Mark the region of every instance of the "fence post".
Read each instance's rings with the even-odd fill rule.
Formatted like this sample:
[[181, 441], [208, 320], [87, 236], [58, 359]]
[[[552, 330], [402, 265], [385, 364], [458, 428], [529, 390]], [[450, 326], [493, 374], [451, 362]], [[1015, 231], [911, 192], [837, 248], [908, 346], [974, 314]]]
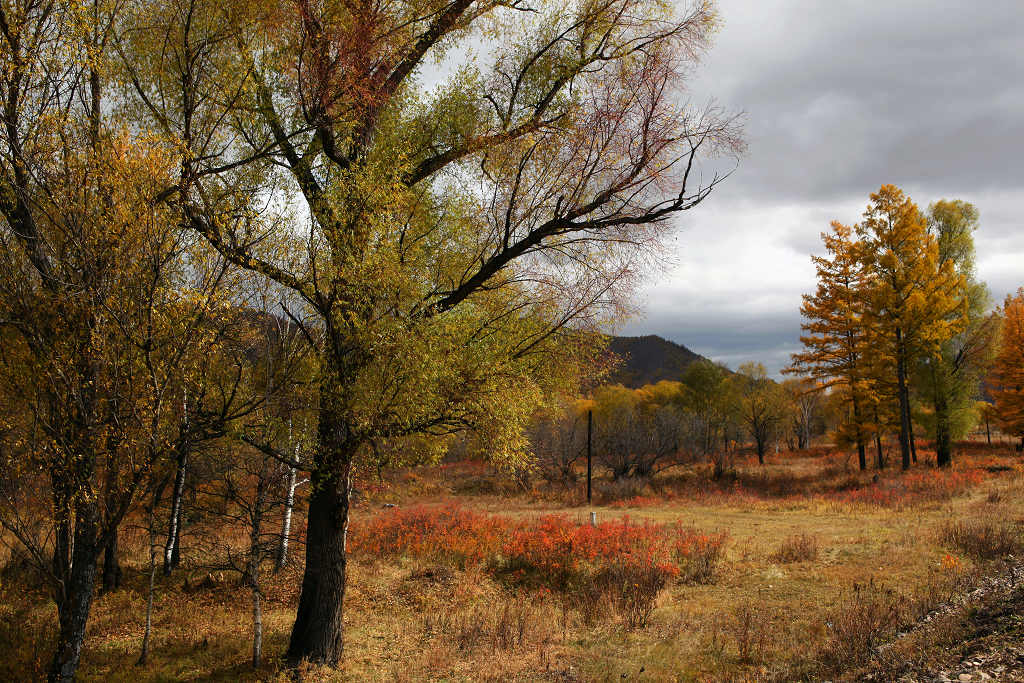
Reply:
[[592, 410], [588, 410], [587, 435], [587, 502], [590, 506], [592, 499]]

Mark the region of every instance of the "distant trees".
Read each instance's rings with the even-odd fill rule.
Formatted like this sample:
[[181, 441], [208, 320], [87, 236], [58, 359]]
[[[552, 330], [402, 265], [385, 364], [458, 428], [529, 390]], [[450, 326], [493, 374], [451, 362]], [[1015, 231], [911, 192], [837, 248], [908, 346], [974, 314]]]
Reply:
[[753, 443], [759, 462], [763, 464], [769, 447], [792, 436], [800, 448], [808, 447], [813, 437], [822, 431], [825, 417], [820, 387], [798, 379], [781, 385], [769, 377], [760, 363], [744, 363], [735, 374], [722, 365], [700, 359], [687, 366], [680, 381], [664, 381], [634, 389], [618, 385], [597, 386], [591, 397], [537, 413], [528, 432], [535, 463], [547, 480], [567, 485], [575, 481], [586, 447], [587, 412], [593, 415], [593, 458], [614, 480], [645, 478], [680, 464], [708, 461], [716, 478], [732, 469], [736, 452], [745, 444]]
[[806, 379], [789, 379], [782, 383], [782, 388], [786, 395], [786, 401], [788, 406], [789, 428], [796, 448], [802, 450], [809, 447], [814, 436], [823, 423], [823, 393], [820, 387], [815, 381]]
[[763, 364], [750, 362], [741, 365], [737, 374], [729, 379], [736, 385], [737, 411], [740, 418], [754, 442], [759, 463], [764, 464], [765, 453], [769, 443], [780, 435], [781, 427], [787, 411], [787, 397], [782, 387], [767, 377]]
[[692, 426], [696, 447], [702, 455], [712, 459], [716, 472], [721, 473], [725, 468], [727, 459], [733, 447], [732, 443], [740, 437], [740, 426], [738, 421], [734, 391], [735, 385], [729, 381], [730, 373], [725, 366], [706, 360], [698, 360], [687, 367], [681, 378], [682, 392], [681, 400]]
[[565, 402], [536, 414], [527, 431], [531, 450], [540, 473], [547, 481], [567, 486], [577, 479], [577, 466], [586, 455], [587, 405], [572, 404]]
[[670, 382], [661, 383], [635, 390], [617, 385], [600, 387], [595, 391], [592, 402], [594, 419], [594, 450], [597, 460], [608, 469], [614, 479], [629, 477], [648, 477], [665, 468], [679, 463], [679, 456], [685, 445], [685, 428], [679, 403], [679, 384]]

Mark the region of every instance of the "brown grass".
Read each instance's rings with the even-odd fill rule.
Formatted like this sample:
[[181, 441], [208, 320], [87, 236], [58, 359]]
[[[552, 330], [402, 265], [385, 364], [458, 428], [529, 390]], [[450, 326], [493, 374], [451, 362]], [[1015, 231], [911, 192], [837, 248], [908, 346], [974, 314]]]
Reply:
[[[657, 477], [640, 492], [651, 499], [634, 507], [596, 506], [599, 521], [625, 516], [728, 532], [730, 541], [718, 559], [714, 583], [668, 582], [648, 601], [648, 591], [609, 593], [591, 584], [564, 596], [517, 589], [477, 568], [440, 567], [429, 559], [353, 557], [346, 615], [346, 653], [341, 671], [309, 670], [307, 680], [595, 680], [788, 680], [836, 676], [964, 584], [964, 577], [986, 569], [982, 558], [1018, 551], [1015, 523], [1024, 503], [1024, 482], [1014, 453], [987, 449], [958, 457], [952, 474], [921, 465], [906, 476], [887, 470], [877, 483], [844, 465], [843, 454], [785, 454], [762, 468], [748, 461], [737, 464], [737, 486], [711, 482], [695, 468]], [[185, 530], [185, 569], [169, 579], [158, 578], [151, 664], [135, 668], [144, 619], [146, 547], [143, 534], [125, 530], [125, 588], [96, 600], [83, 655], [80, 680], [286, 680], [277, 658], [285, 649], [301, 578], [301, 550], [292, 566], [268, 579], [264, 620], [266, 667], [254, 672], [248, 665], [250, 629], [248, 596], [235, 579], [205, 570], [193, 527]], [[480, 513], [523, 519], [557, 513], [588, 524], [590, 512], [538, 491], [516, 493], [479, 483], [494, 474], [482, 467], [458, 465], [435, 471], [397, 472], [378, 488], [365, 487], [352, 526], [363, 525], [380, 513], [380, 502], [442, 504], [453, 501], [452, 489], [468, 491], [453, 498]], [[0, 584], [0, 680], [39, 679], [49, 657], [56, 612], [43, 588], [16, 556], [4, 552]], [[951, 476], [967, 470], [986, 472], [980, 481], [957, 489], [944, 486]], [[847, 496], [853, 490], [884, 491], [890, 504]], [[222, 528], [222, 537], [244, 545], [244, 533]], [[917, 495], [913, 486], [934, 486], [941, 494]], [[475, 479], [471, 486], [459, 487], [462, 477]]]
[[806, 533], [802, 533], [789, 536], [782, 541], [778, 548], [771, 556], [772, 561], [779, 563], [807, 562], [815, 560], [818, 555], [818, 542], [816, 536]]
[[959, 552], [981, 560], [992, 560], [1019, 553], [1021, 546], [1019, 526], [1002, 520], [992, 519], [981, 519], [972, 521], [960, 521], [945, 523], [940, 532], [941, 540]]

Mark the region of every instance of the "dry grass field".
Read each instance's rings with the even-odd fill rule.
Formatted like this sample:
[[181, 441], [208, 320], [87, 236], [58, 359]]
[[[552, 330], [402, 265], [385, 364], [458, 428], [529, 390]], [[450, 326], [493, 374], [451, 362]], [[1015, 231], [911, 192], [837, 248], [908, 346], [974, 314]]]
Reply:
[[[908, 472], [858, 473], [850, 457], [826, 451], [775, 455], [763, 468], [753, 459], [740, 463], [732, 480], [712, 482], [703, 466], [673, 470], [632, 489], [599, 481], [594, 507], [583, 505], [580, 492], [514, 487], [502, 476], [477, 463], [458, 463], [431, 470], [402, 471], [363, 491], [352, 524], [344, 668], [335, 672], [307, 671], [307, 680], [487, 680], [616, 681], [857, 679], [877, 661], [877, 649], [987, 576], [1003, 571], [1018, 549], [1024, 516], [1024, 465], [1011, 449], [963, 444], [950, 471], [935, 470], [929, 452]], [[204, 522], [196, 520], [185, 537], [183, 570], [157, 584], [151, 659], [146, 667], [135, 666], [144, 625], [148, 554], [146, 534], [130, 528], [123, 533], [126, 579], [123, 589], [96, 599], [79, 673], [81, 680], [287, 680], [275, 659], [285, 648], [302, 573], [296, 564], [267, 579], [264, 621], [266, 667], [254, 672], [249, 665], [251, 622], [249, 593], [235, 577], [208, 569], [201, 547], [190, 543]], [[45, 675], [56, 614], [52, 603], [26, 573], [16, 553], [7, 552], [0, 578], [0, 680], [31, 679]], [[950, 617], [928, 640], [936, 655], [957, 641], [961, 621]], [[886, 666], [899, 667], [898, 657], [927, 661], [929, 648], [890, 648]], [[223, 539], [237, 532], [239, 547], [245, 543], [242, 530], [217, 529]], [[589, 511], [596, 511], [598, 527], [589, 527]]]

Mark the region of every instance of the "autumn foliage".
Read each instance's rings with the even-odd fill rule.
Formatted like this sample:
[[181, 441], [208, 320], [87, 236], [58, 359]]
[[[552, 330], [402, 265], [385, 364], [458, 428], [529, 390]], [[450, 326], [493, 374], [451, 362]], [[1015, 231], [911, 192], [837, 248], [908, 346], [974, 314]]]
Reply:
[[993, 385], [991, 391], [994, 401], [994, 412], [1003, 431], [1024, 439], [1024, 288], [1020, 288], [1014, 296], [1007, 296], [1003, 308], [1003, 317], [1002, 343], [993, 371]]
[[620, 518], [593, 525], [577, 523], [563, 516], [552, 515], [529, 521], [518, 521], [479, 513], [452, 504], [438, 507], [419, 506], [382, 513], [364, 525], [354, 524], [350, 534], [350, 549], [356, 558], [407, 557], [459, 567], [480, 566], [516, 582], [531, 583], [554, 590], [566, 590], [580, 581], [613, 566], [632, 569], [652, 569], [667, 578], [696, 583], [710, 582], [728, 536], [723, 533], [706, 533], [678, 524], [660, 524]]

